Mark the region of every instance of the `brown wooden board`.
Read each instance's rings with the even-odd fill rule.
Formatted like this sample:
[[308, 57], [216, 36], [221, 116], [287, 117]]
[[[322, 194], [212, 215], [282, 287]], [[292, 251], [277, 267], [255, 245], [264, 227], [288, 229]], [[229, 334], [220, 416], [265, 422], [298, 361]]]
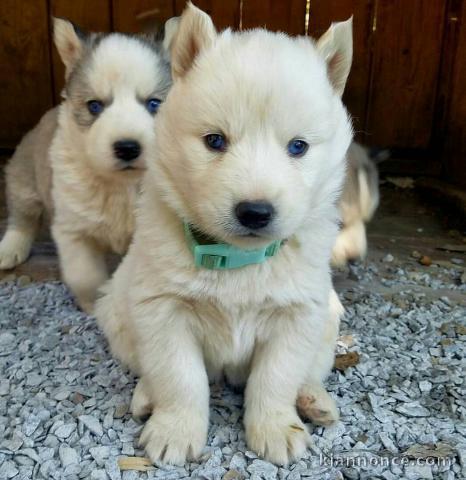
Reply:
[[[77, 1], [63, 0], [51, 0], [50, 4], [52, 16], [68, 19], [78, 26], [84, 31], [111, 31], [111, 17], [110, 12], [111, 7], [110, 0], [81, 0]], [[64, 84], [64, 67], [60, 59], [54, 44], [52, 50], [54, 90], [55, 103], [59, 103], [61, 94]], [[51, 41], [53, 45], [53, 35]]]
[[52, 88], [48, 34], [49, 26], [46, 0], [0, 0], [0, 142], [1, 147], [14, 147], [22, 136], [37, 122], [45, 111], [52, 106]]
[[449, 106], [447, 115], [446, 128], [445, 148], [444, 152], [445, 160], [445, 171], [447, 179], [466, 188], [466, 1], [461, 2], [456, 2], [459, 9], [457, 12], [452, 11], [449, 20], [450, 26], [457, 31], [456, 42], [455, 60], [452, 72], [451, 81], [449, 92]]
[[242, 9], [242, 29], [258, 27], [264, 27], [270, 30], [287, 32], [291, 34], [305, 34], [306, 0], [265, 0], [261, 1], [253, 0], [243, 0]]
[[[240, 24], [240, 0], [193, 0], [195, 5], [209, 14], [212, 18], [216, 28], [220, 31], [228, 27], [235, 29], [238, 29]], [[176, 14], [180, 16], [186, 4], [186, 0], [176, 0]]]
[[377, 0], [372, 72], [366, 129], [369, 133], [370, 143], [385, 146], [417, 148], [428, 148], [431, 141], [441, 50], [446, 2], [442, 0], [395, 0], [385, 1]]
[[447, 0], [447, 9], [444, 20], [444, 33], [442, 41], [442, 52], [439, 70], [439, 74], [432, 140], [432, 150], [438, 157], [444, 148], [444, 146], [447, 126], [451, 92], [452, 88], [452, 80], [457, 47], [460, 23], [457, 18], [460, 13], [462, 0]]
[[372, 24], [373, 16], [374, 0], [311, 0], [310, 5], [308, 33], [315, 38], [320, 37], [330, 26], [332, 22], [343, 21], [353, 15], [353, 63], [344, 96], [344, 101], [353, 118], [353, 122], [357, 138], [362, 141], [367, 142], [364, 133], [366, 121], [366, 108], [370, 75], [371, 57]]
[[113, 0], [113, 22], [114, 30], [124, 32], [128, 32], [132, 33], [139, 32], [152, 24], [159, 23], [163, 23], [169, 18], [175, 15], [175, 0]]

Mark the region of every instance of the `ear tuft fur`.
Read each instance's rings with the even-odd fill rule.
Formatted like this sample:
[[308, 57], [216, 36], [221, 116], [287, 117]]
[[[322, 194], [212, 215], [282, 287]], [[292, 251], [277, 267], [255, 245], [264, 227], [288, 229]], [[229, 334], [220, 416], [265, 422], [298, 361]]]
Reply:
[[54, 41], [60, 56], [66, 68], [65, 76], [68, 78], [76, 63], [81, 57], [83, 53], [84, 43], [86, 36], [82, 30], [71, 22], [67, 20], [55, 17], [53, 17], [53, 21]]
[[336, 92], [342, 96], [350, 70], [352, 61], [353, 49], [352, 22], [352, 16], [344, 22], [333, 23], [329, 29], [321, 36], [317, 42], [317, 48], [327, 63], [328, 75], [331, 82]]
[[165, 51], [170, 55], [171, 50], [173, 43], [173, 41], [178, 31], [180, 23], [180, 17], [172, 17], [166, 21], [164, 27], [164, 31], [163, 46]]
[[217, 33], [209, 15], [193, 5], [190, 1], [181, 15], [177, 32], [173, 39], [171, 51], [172, 75], [174, 80], [183, 76], [188, 72], [197, 56], [200, 52], [213, 44]]

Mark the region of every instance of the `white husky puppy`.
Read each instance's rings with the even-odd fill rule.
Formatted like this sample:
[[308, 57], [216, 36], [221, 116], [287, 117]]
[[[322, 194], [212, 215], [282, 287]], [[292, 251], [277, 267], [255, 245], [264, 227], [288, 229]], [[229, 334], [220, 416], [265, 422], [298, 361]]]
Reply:
[[54, 19], [54, 40], [62, 60], [66, 67], [66, 84], [61, 105], [45, 114], [38, 125], [24, 137], [6, 168], [7, 193], [9, 212], [8, 227], [0, 246], [0, 269], [11, 269], [28, 258], [42, 214], [47, 213], [53, 217], [52, 232], [58, 248], [61, 269], [64, 279], [76, 296], [79, 304], [85, 310], [91, 310], [97, 289], [107, 278], [104, 254], [110, 250], [120, 254], [125, 253], [134, 229], [133, 206], [148, 153], [154, 150], [154, 116], [172, 84], [166, 50], [176, 29], [177, 19], [167, 21], [165, 40], [158, 35], [84, 34], [70, 22], [62, 19]]
[[332, 289], [329, 264], [338, 224], [336, 201], [345, 173], [345, 153], [353, 136], [349, 118], [340, 98], [350, 67], [352, 52], [351, 21], [335, 24], [316, 44], [310, 38], [293, 38], [259, 29], [237, 33], [228, 30], [218, 35], [209, 16], [190, 4], [183, 15], [171, 49], [174, 85], [161, 108], [156, 126], [156, 147], [144, 179], [134, 240], [126, 257], [105, 289], [107, 294], [97, 302], [96, 315], [114, 354], [141, 376], [131, 404], [134, 415], [151, 413], [140, 440], [152, 460], [178, 464], [199, 455], [206, 441], [209, 409], [209, 382], [224, 375], [232, 385], [246, 384], [244, 424], [249, 447], [273, 462], [284, 464], [303, 455], [310, 436], [297, 411], [319, 423], [329, 423], [339, 418], [335, 404], [322, 385], [332, 366], [341, 305]]
[[[342, 227], [335, 244], [332, 255], [332, 265], [341, 267], [351, 260], [364, 258], [367, 252], [366, 223], [371, 220], [379, 203], [378, 171], [375, 162], [370, 158], [366, 148], [354, 141], [347, 151], [347, 173], [339, 206], [341, 215]], [[383, 151], [376, 156], [378, 161], [385, 159], [388, 151]]]

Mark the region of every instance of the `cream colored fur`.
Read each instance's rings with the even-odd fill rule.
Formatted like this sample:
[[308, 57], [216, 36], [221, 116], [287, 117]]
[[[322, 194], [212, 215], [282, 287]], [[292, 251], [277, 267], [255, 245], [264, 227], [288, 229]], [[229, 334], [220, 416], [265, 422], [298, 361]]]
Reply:
[[366, 149], [358, 143], [353, 142], [347, 152], [347, 172], [343, 191], [339, 206], [341, 215], [342, 227], [335, 244], [332, 255], [332, 265], [337, 266], [343, 266], [350, 260], [365, 258], [367, 251], [367, 240], [365, 224], [371, 220], [379, 203], [378, 173], [375, 163], [370, 159]]
[[[8, 228], [0, 245], [0, 268], [9, 269], [24, 261], [28, 257], [41, 216], [45, 211], [52, 219], [52, 234], [58, 248], [63, 278], [75, 295], [81, 308], [90, 313], [98, 288], [108, 277], [105, 256], [107, 252], [126, 253], [134, 228], [134, 206], [147, 156], [154, 148], [154, 117], [144, 106], [145, 99], [152, 97], [164, 99], [171, 83], [169, 70], [161, 44], [152, 43], [145, 37], [133, 37], [117, 34], [80, 36], [69, 21], [54, 19], [55, 42], [66, 68], [67, 83], [62, 104], [46, 114], [37, 126], [23, 139], [9, 163], [6, 173], [9, 214]], [[125, 165], [114, 155], [113, 142], [127, 139], [138, 140], [143, 152], [132, 164], [133, 170], [124, 170]], [[86, 102], [97, 99], [106, 103], [103, 111], [94, 119], [87, 109]], [[164, 44], [168, 46], [171, 38], [176, 32], [176, 22], [171, 21]]]
[[[282, 465], [302, 456], [310, 441], [308, 430], [296, 410], [318, 423], [327, 424], [339, 419], [335, 403], [322, 385], [333, 364], [336, 337], [342, 308], [332, 287], [329, 265], [331, 249], [337, 234], [337, 196], [344, 178], [345, 154], [351, 140], [351, 124], [335, 85], [343, 85], [348, 68], [334, 70], [333, 56], [320, 56], [321, 44], [260, 30], [216, 33], [209, 16], [190, 4], [182, 16], [172, 51], [174, 85], [160, 113], [156, 129], [156, 153], [149, 163], [138, 208], [136, 233], [130, 249], [96, 306], [96, 315], [114, 354], [140, 376], [131, 404], [134, 415], [151, 414], [140, 439], [152, 461], [180, 464], [199, 455], [206, 442], [209, 408], [209, 381], [225, 377], [234, 385], [246, 384], [244, 424], [249, 447], [269, 460]], [[184, 220], [211, 236], [243, 248], [256, 248], [277, 239], [288, 239], [278, 254], [264, 263], [220, 272], [195, 267], [183, 231]], [[269, 229], [255, 237], [242, 235], [233, 212], [237, 201], [263, 199], [272, 202], [278, 212]], [[351, 22], [336, 27], [331, 51], [349, 65], [351, 58]], [[208, 151], [202, 136], [221, 131], [229, 141], [225, 152]], [[311, 147], [302, 158], [290, 158], [286, 144], [295, 137], [307, 139]]]
[[8, 226], [0, 245], [0, 269], [10, 269], [25, 261], [29, 255], [31, 247], [40, 224], [40, 220], [44, 209], [50, 212], [52, 208], [51, 189], [51, 171], [48, 159], [48, 150], [57, 126], [57, 108], [46, 113], [36, 127], [26, 135], [18, 146], [14, 155], [6, 167], [6, 192], [8, 207]]

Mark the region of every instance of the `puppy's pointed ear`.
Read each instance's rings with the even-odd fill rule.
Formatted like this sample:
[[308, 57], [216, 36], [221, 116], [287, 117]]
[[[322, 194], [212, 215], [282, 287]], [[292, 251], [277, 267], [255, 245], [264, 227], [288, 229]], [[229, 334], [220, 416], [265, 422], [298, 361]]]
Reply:
[[172, 17], [165, 22], [164, 29], [163, 47], [165, 51], [170, 57], [171, 48], [172, 50], [173, 41], [178, 31], [180, 22], [180, 17]]
[[68, 78], [76, 63], [81, 57], [83, 53], [85, 39], [86, 35], [76, 26], [69, 21], [64, 19], [53, 17], [53, 21], [54, 41], [60, 56], [66, 68], [65, 76]]
[[216, 37], [217, 33], [209, 15], [196, 7], [189, 1], [181, 16], [178, 30], [173, 40], [171, 51], [172, 77], [175, 80], [185, 75], [192, 65], [195, 59], [200, 52], [212, 45]]
[[319, 38], [316, 45], [319, 52], [323, 57], [327, 63], [328, 75], [331, 83], [338, 94], [342, 96], [349, 73], [352, 61], [353, 49], [352, 20], [352, 16], [344, 22], [333, 23], [329, 29]]

